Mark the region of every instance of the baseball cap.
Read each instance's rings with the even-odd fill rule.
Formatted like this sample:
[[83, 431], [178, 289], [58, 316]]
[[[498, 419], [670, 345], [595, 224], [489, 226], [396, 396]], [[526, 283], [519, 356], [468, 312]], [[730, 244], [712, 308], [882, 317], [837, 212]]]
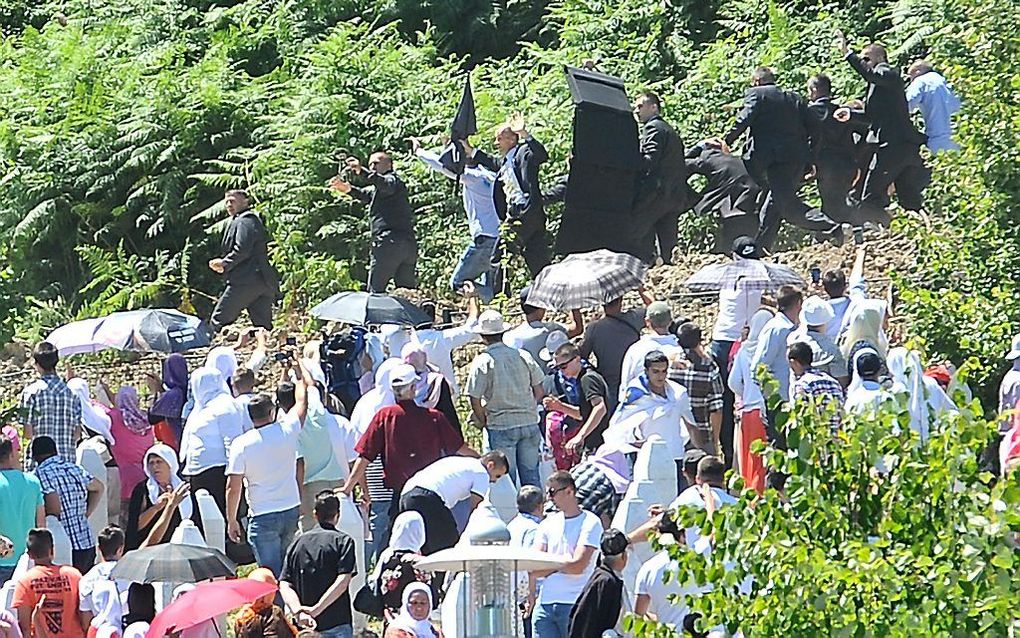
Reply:
[[672, 313], [668, 304], [663, 301], [655, 301], [647, 307], [645, 315], [647, 320], [653, 325], [659, 327], [664, 327], [669, 325], [672, 320]]
[[417, 374], [413, 366], [406, 364], [401, 364], [394, 367], [390, 375], [390, 385], [393, 387], [400, 387], [409, 385], [416, 380]]
[[737, 256], [747, 259], [757, 259], [761, 256], [760, 251], [754, 239], [748, 236], [739, 236], [734, 241], [732, 247], [732, 253]]
[[878, 374], [881, 370], [882, 366], [882, 361], [878, 353], [872, 350], [863, 350], [856, 355], [855, 360], [855, 365], [857, 373], [862, 376], [870, 376]]
[[544, 347], [540, 350], [539, 355], [542, 360], [547, 361], [551, 361], [556, 350], [561, 346], [569, 342], [570, 340], [566, 333], [560, 330], [553, 330], [547, 335]]

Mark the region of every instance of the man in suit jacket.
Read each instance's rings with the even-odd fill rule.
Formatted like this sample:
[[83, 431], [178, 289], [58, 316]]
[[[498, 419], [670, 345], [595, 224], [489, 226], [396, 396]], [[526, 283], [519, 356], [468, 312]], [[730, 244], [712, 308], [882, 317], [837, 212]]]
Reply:
[[[885, 209], [889, 204], [888, 187], [894, 184], [900, 205], [906, 210], [920, 210], [923, 205], [923, 190], [930, 182], [930, 172], [924, 165], [919, 149], [926, 139], [913, 125], [910, 119], [903, 81], [898, 71], [888, 64], [886, 50], [878, 44], [868, 44], [859, 55], [851, 51], [843, 34], [837, 32], [837, 47], [854, 70], [869, 83], [863, 118], [870, 125], [866, 141], [874, 148], [875, 153], [865, 177], [857, 210], [860, 221], [870, 221], [888, 225], [891, 216]], [[842, 121], [854, 119], [850, 109], [839, 109], [834, 114], [835, 119]]]
[[719, 218], [720, 231], [717, 235], [715, 253], [728, 254], [736, 238], [742, 236], [752, 236], [758, 231], [758, 212], [757, 203], [760, 193], [758, 185], [749, 175], [741, 158], [733, 154], [718, 140], [704, 140], [687, 151], [685, 163], [688, 175], [701, 175], [706, 178], [706, 184], [700, 193], [691, 189], [688, 196], [693, 205], [693, 211], [700, 215], [713, 215]]
[[250, 208], [250, 198], [245, 190], [230, 190], [225, 195], [225, 207], [232, 219], [222, 237], [221, 246], [224, 257], [209, 260], [210, 269], [226, 276], [226, 286], [213, 311], [210, 323], [213, 332], [236, 321], [242, 310], [247, 310], [253, 326], [272, 329], [272, 304], [280, 292], [278, 276], [268, 259], [266, 230], [260, 218]]
[[551, 238], [546, 228], [546, 220], [539, 176], [540, 167], [548, 158], [548, 153], [542, 144], [528, 133], [524, 125], [523, 117], [516, 115], [509, 122], [497, 128], [495, 141], [502, 157], [500, 161], [473, 147], [465, 140], [461, 141], [467, 155], [473, 158], [482, 166], [497, 173], [497, 181], [494, 191], [494, 202], [500, 219], [509, 223], [515, 248], [522, 254], [532, 278], [551, 262]]
[[759, 67], [752, 75], [752, 86], [746, 91], [744, 105], [732, 127], [723, 140], [731, 146], [746, 130], [750, 129], [750, 142], [746, 147], [744, 158], [749, 173], [762, 188], [769, 189], [761, 209], [761, 225], [757, 240], [759, 247], [771, 248], [778, 232], [780, 219], [785, 220], [807, 230], [826, 234], [838, 243], [842, 242], [842, 228], [817, 209], [812, 209], [797, 197], [797, 188], [810, 161], [809, 137], [817, 130], [817, 120], [809, 111], [803, 99], [794, 92], [781, 89], [775, 85], [775, 74], [769, 67]]
[[833, 100], [831, 94], [831, 79], [827, 76], [819, 73], [808, 81], [809, 109], [819, 122], [818, 132], [811, 140], [812, 156], [817, 184], [822, 203], [822, 210], [828, 217], [839, 223], [852, 223], [851, 209], [847, 201], [848, 195], [857, 173], [855, 133], [859, 135], [866, 133], [867, 127], [856, 121], [842, 122], [832, 117], [839, 107]]
[[357, 159], [351, 157], [347, 161], [348, 169], [367, 183], [365, 187], [357, 187], [338, 177], [331, 179], [331, 187], [367, 204], [370, 221], [371, 243], [368, 282], [369, 292], [384, 293], [391, 279], [397, 287], [417, 288], [416, 267], [418, 252], [414, 229], [413, 213], [406, 186], [393, 169], [392, 159], [384, 151], [377, 151], [370, 156], [366, 172]]
[[671, 263], [673, 250], [677, 244], [679, 215], [686, 207], [686, 170], [684, 160], [684, 145], [676, 130], [661, 117], [661, 100], [655, 93], [645, 92], [639, 96], [634, 105], [635, 117], [641, 125], [640, 149], [643, 165], [635, 206], [632, 231], [635, 245], [640, 247], [638, 257], [649, 263], [653, 260], [656, 238], [659, 246], [659, 253], [664, 263]]

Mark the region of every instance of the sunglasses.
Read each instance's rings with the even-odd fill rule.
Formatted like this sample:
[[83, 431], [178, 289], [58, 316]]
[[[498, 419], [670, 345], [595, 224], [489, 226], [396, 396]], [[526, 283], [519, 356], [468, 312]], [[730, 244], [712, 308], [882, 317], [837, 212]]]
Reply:
[[558, 493], [568, 488], [565, 486], [557, 488], [548, 488], [546, 492], [548, 498], [552, 498]]
[[575, 356], [570, 359], [561, 363], [553, 365], [553, 369], [557, 371], [561, 371], [567, 367], [573, 361], [579, 357]]

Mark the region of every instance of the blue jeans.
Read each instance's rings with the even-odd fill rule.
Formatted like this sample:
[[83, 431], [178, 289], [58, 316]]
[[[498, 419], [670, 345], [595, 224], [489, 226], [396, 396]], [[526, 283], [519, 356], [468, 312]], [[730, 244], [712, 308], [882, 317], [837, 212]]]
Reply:
[[569, 617], [574, 605], [569, 603], [549, 603], [536, 606], [532, 616], [533, 626], [533, 638], [568, 638]]
[[283, 566], [286, 551], [293, 540], [297, 530], [300, 513], [300, 506], [288, 510], [263, 514], [250, 517], [247, 529], [249, 542], [253, 549], [258, 564], [271, 570], [278, 578]]
[[385, 548], [384, 542], [388, 535], [390, 524], [389, 510], [391, 501], [387, 500], [372, 500], [370, 505], [369, 518], [369, 528], [372, 540], [366, 542], [366, 566], [371, 563], [372, 557], [377, 558]]
[[324, 630], [318, 630], [318, 635], [322, 638], [353, 638], [353, 625], [341, 625], [339, 626]]
[[474, 238], [472, 242], [466, 248], [454, 270], [451, 280], [451, 286], [456, 292], [466, 281], [474, 281], [480, 300], [484, 303], [490, 303], [493, 298], [493, 270], [492, 259], [498, 241], [496, 237], [481, 235]]
[[517, 486], [529, 485], [541, 487], [539, 476], [540, 448], [542, 437], [539, 424], [529, 425], [499, 429], [487, 428], [489, 450], [499, 450], [506, 454], [510, 466], [509, 475]]

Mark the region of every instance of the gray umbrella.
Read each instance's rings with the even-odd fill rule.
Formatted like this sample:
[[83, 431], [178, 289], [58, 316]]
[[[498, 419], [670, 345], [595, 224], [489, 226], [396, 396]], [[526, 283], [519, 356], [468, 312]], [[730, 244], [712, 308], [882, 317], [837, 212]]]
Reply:
[[310, 311], [312, 315], [320, 319], [362, 326], [388, 324], [415, 327], [432, 323], [433, 319], [412, 302], [403, 297], [357, 291], [346, 291], [334, 295], [321, 302]]
[[113, 579], [142, 583], [164, 582], [173, 583], [193, 583], [215, 578], [236, 575], [236, 565], [217, 549], [172, 543], [165, 543], [156, 546], [139, 549], [128, 552], [118, 561], [110, 576]]

